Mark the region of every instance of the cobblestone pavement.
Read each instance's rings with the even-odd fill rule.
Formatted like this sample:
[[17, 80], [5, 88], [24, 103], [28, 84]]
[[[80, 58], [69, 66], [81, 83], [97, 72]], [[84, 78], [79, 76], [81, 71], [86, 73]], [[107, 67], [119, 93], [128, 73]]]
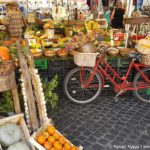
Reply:
[[72, 141], [76, 145], [82, 145], [84, 148], [84, 150], [132, 150], [150, 150], [150, 104], [146, 104], [136, 100], [134, 97], [130, 96], [120, 97], [118, 102], [114, 102], [113, 96], [98, 97], [99, 99], [92, 103], [85, 105], [80, 105], [74, 104], [64, 98], [60, 99], [60, 103], [56, 112], [49, 112], [49, 115], [53, 120], [58, 130], [62, 133], [66, 135], [68, 139]]

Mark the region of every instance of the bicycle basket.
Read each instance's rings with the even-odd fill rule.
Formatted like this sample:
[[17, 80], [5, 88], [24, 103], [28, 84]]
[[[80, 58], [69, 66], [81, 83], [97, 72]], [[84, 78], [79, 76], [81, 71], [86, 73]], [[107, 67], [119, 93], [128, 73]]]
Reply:
[[74, 63], [78, 66], [95, 67], [93, 66], [95, 66], [97, 55], [100, 53], [80, 53], [76, 51], [74, 53]]
[[141, 63], [146, 65], [150, 66], [150, 55], [142, 55], [140, 61]]

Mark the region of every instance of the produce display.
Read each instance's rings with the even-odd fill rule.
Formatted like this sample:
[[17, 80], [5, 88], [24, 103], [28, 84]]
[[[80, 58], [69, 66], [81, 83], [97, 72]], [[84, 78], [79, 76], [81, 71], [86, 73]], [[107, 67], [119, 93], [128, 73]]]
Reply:
[[[35, 33], [29, 29], [26, 33], [26, 34], [31, 36], [28, 36], [33, 38], [28, 38], [28, 40], [36, 40], [33, 42], [35, 43], [30, 45], [31, 49], [31, 53], [32, 52], [34, 57], [39, 57], [43, 55], [47, 57], [62, 57], [73, 56], [74, 52], [74, 50], [77, 51], [82, 52], [86, 50], [85, 46], [89, 43], [92, 45], [93, 43], [93, 45], [90, 49], [92, 50], [86, 52], [96, 51], [94, 47], [96, 47], [100, 44], [105, 44], [105, 45], [118, 47], [118, 51], [114, 50], [111, 49], [107, 54], [111, 56], [112, 57], [116, 56], [127, 57], [127, 54], [131, 52], [133, 49], [135, 45], [135, 41], [142, 39], [147, 35], [139, 35], [139, 36], [132, 34], [130, 36], [131, 41], [129, 41], [129, 43], [130, 49], [126, 48], [125, 49], [126, 34], [124, 30], [108, 29], [100, 29], [100, 25], [99, 25], [98, 21], [94, 21], [90, 20], [91, 21], [86, 21], [84, 25], [78, 25], [67, 28], [65, 29], [68, 29], [69, 34], [66, 34], [66, 37], [62, 37], [62, 36], [58, 34], [58, 35], [55, 34], [51, 35], [51, 38], [48, 38], [46, 30], [52, 30], [50, 29], [54, 26], [52, 22], [48, 23], [45, 23], [43, 27], [45, 32], [46, 33], [40, 34]], [[68, 35], [72, 32], [72, 36]], [[39, 32], [37, 33], [43, 33], [41, 32], [37, 31]]]
[[9, 49], [8, 48], [4, 46], [0, 46], [0, 59], [2, 59], [4, 61], [9, 61], [10, 60]]
[[30, 141], [34, 146], [40, 150], [82, 150], [82, 147], [81, 146], [79, 147], [74, 146], [71, 142], [66, 139], [62, 134], [57, 131], [55, 127], [51, 124], [47, 124], [47, 125], [42, 126], [40, 130], [35, 133], [34, 134], [30, 140]]
[[96, 30], [100, 28], [99, 24], [98, 23], [98, 22], [90, 20], [91, 21], [86, 21], [85, 25], [87, 30]]
[[[65, 37], [60, 34], [55, 34], [53, 33], [53, 29], [54, 25], [53, 25], [52, 21], [48, 23], [45, 23], [43, 27], [44, 31], [44, 32], [39, 31], [35, 32], [32, 30], [28, 28], [25, 33], [25, 37], [28, 39], [31, 51], [34, 57], [39, 57], [43, 55], [47, 57], [53, 57], [57, 56], [60, 57], [64, 57], [68, 56], [68, 53], [71, 56], [73, 56], [73, 50], [76, 50], [81, 47], [88, 42], [93, 42], [96, 47], [104, 38], [104, 43], [110, 44], [110, 33], [104, 29], [100, 29], [99, 26], [98, 22], [94, 21], [86, 21], [84, 25], [81, 25], [73, 26], [68, 29], [68, 27], [66, 27], [66, 31], [72, 33], [72, 36], [69, 35], [71, 34], [66, 34], [66, 36]], [[38, 33], [43, 33], [42, 35]], [[47, 35], [50, 34], [49, 36]]]
[[51, 49], [48, 49], [44, 50], [43, 54], [44, 52], [44, 56], [51, 57], [57, 56], [56, 55], [56, 50]]

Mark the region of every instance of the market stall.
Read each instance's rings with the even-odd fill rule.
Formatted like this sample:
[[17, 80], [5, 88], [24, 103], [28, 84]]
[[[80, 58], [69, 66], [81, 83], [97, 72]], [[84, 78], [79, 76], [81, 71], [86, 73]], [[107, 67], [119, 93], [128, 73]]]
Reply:
[[[94, 1], [93, 6], [94, 11], [90, 12], [86, 1], [57, 1], [55, 4], [55, 1], [18, 1], [18, 3], [24, 6], [27, 11], [26, 21], [28, 26], [24, 26], [24, 30], [22, 39], [18, 39], [9, 37], [7, 25], [3, 24], [5, 17], [1, 19], [0, 34], [0, 58], [2, 59], [1, 70], [2, 73], [6, 71], [3, 66], [4, 61], [5, 62], [13, 61], [15, 68], [13, 72], [9, 72], [12, 68], [8, 68], [9, 74], [0, 77], [3, 86], [1, 92], [6, 85], [6, 90], [12, 90], [14, 102], [13, 106], [15, 106], [15, 113], [24, 112], [26, 124], [21, 116], [16, 116], [16, 121], [15, 122], [10, 118], [0, 121], [0, 127], [9, 121], [15, 123], [13, 126], [19, 130], [16, 125], [23, 126], [25, 134], [25, 141], [27, 141], [28, 145], [23, 145], [30, 149], [34, 149], [33, 145], [40, 150], [50, 149], [54, 148], [58, 150], [64, 149], [71, 150], [82, 150], [82, 146], [75, 146], [56, 129], [50, 119], [48, 119], [46, 105], [49, 101], [52, 110], [56, 107], [58, 102], [58, 96], [63, 96], [62, 86], [67, 73], [76, 66], [74, 62], [74, 57], [75, 53], [93, 53], [99, 53], [99, 45], [106, 45], [110, 47], [103, 61], [106, 61], [112, 64], [115, 69], [122, 75], [126, 72], [129, 63], [128, 54], [133, 53], [137, 53], [136, 45], [141, 38], [149, 42], [150, 40], [148, 33], [150, 30], [149, 25], [150, 17], [140, 15], [134, 16], [138, 14], [136, 12], [133, 16], [131, 10], [132, 1], [127, 1], [127, 9], [129, 16], [125, 16], [124, 23], [127, 25], [125, 29], [114, 29], [108, 26], [106, 19], [100, 13], [103, 9], [102, 2]], [[147, 44], [143, 41], [140, 46], [144, 49], [150, 49], [149, 44]], [[22, 96], [23, 109], [20, 105], [18, 95], [18, 91]], [[20, 72], [15, 77], [20, 79], [17, 81], [18, 89], [17, 88], [14, 76], [14, 72]], [[132, 81], [134, 76], [134, 69], [129, 77], [128, 81]], [[136, 25], [142, 22], [145, 23], [144, 28]], [[2, 144], [2, 147], [8, 147], [12, 144]], [[12, 143], [15, 144], [21, 139], [20, 137]], [[112, 95], [112, 90], [107, 89], [108, 93]], [[109, 82], [107, 81], [105, 86], [109, 87]], [[5, 1], [5, 3], [12, 2], [11, 0]], [[45, 84], [41, 83], [43, 79], [46, 83]], [[29, 132], [34, 134], [30, 137]], [[41, 11], [39, 6], [43, 6]], [[51, 12], [47, 11], [51, 7]], [[9, 59], [5, 60], [8, 55]], [[6, 53], [4, 55], [4, 48]], [[4, 77], [7, 79], [4, 81]], [[30, 138], [30, 144], [29, 141], [29, 136]]]

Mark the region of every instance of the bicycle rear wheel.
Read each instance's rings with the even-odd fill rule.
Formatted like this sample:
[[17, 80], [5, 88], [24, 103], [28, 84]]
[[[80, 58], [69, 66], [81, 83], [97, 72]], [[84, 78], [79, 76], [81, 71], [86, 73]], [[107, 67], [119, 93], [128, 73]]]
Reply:
[[[136, 90], [134, 92], [135, 96], [140, 100], [147, 103], [150, 103], [150, 88], [144, 88], [146, 89], [142, 89]], [[145, 81], [140, 73], [138, 73], [135, 77], [133, 83], [133, 87], [135, 87], [135, 88], [139, 86], [140, 86], [141, 83], [144, 83], [144, 85], [148, 85], [149, 87], [150, 84], [150, 83], [149, 83]], [[150, 68], [146, 68], [141, 71], [148, 77], [149, 81], [150, 79]]]
[[102, 89], [102, 83], [101, 76], [97, 73], [95, 74], [91, 83], [93, 85], [97, 85], [99, 86], [95, 88], [91, 87], [85, 88], [82, 87], [80, 77], [81, 79], [81, 71], [85, 71], [84, 72], [84, 81], [86, 81], [90, 76], [93, 71], [92, 69], [88, 68], [85, 67], [84, 70], [80, 69], [82, 68], [77, 67], [70, 71], [65, 78], [63, 86], [64, 92], [67, 98], [71, 100], [72, 102], [80, 104], [84, 104], [89, 103], [96, 99], [99, 95]]

